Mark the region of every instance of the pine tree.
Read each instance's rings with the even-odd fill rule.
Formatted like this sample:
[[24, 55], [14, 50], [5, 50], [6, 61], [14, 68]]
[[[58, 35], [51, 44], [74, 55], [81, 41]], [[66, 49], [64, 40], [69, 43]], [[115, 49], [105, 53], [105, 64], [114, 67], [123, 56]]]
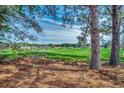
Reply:
[[114, 66], [118, 66], [119, 64], [119, 54], [120, 40], [119, 26], [119, 20], [118, 7], [117, 5], [113, 5], [112, 8], [112, 44], [110, 58], [109, 64]]
[[96, 5], [92, 5], [90, 6], [89, 7], [91, 12], [90, 15], [91, 15], [90, 20], [90, 24], [91, 30], [90, 28], [91, 32], [91, 56], [90, 69], [101, 69], [100, 54], [100, 40], [99, 42], [100, 38], [98, 26], [98, 15], [97, 6]]

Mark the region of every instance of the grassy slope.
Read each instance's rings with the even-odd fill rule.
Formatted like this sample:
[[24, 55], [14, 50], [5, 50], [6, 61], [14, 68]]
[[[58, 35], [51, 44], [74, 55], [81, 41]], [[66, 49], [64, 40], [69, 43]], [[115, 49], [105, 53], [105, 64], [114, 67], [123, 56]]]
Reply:
[[[7, 49], [5, 49], [1, 50], [0, 55], [1, 56], [4, 58], [15, 58], [21, 56], [43, 56], [47, 57], [51, 59], [59, 59], [64, 60], [79, 61], [86, 61], [90, 60], [90, 49], [88, 48], [80, 48], [82, 49], [78, 48], [46, 48], [38, 49], [26, 50], [22, 50], [20, 54], [18, 50], [14, 50], [9, 48]], [[109, 60], [110, 50], [108, 47], [107, 49], [101, 48], [101, 60], [103, 61], [107, 61]], [[120, 61], [123, 62], [124, 62], [124, 50], [121, 50], [120, 53]]]

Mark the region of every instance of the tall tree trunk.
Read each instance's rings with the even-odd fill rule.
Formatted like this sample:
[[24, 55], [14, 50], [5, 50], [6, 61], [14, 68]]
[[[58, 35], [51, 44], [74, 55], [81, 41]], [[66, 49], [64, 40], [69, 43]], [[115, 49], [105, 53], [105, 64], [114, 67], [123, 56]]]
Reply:
[[101, 68], [100, 55], [100, 40], [99, 42], [100, 38], [98, 26], [98, 15], [97, 6], [96, 5], [92, 5], [88, 7], [90, 7], [91, 14], [89, 15], [91, 15], [90, 22], [90, 26], [91, 30], [90, 28], [91, 34], [91, 56], [90, 69], [100, 69]]
[[119, 26], [119, 19], [118, 10], [118, 6], [117, 5], [113, 5], [112, 8], [112, 44], [110, 58], [109, 64], [114, 66], [118, 66], [119, 64], [119, 54], [120, 40]]

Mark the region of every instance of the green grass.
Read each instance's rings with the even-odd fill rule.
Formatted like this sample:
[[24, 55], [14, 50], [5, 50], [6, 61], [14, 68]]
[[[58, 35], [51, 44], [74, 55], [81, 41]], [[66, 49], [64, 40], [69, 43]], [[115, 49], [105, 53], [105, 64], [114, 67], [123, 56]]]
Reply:
[[[16, 58], [21, 56], [23, 57], [38, 56], [44, 56], [50, 59], [59, 59], [67, 61], [69, 60], [70, 61], [89, 61], [90, 59], [90, 48], [41, 48], [35, 49], [25, 50], [21, 50], [21, 52], [20, 52], [17, 50], [12, 49], [10, 48], [6, 48], [8, 49], [4, 49], [0, 50], [0, 57], [4, 58], [8, 58], [11, 59]], [[107, 61], [109, 60], [110, 50], [109, 48], [101, 48], [101, 60], [103, 61]], [[120, 52], [120, 61], [123, 62], [124, 62], [124, 50], [121, 49]]]

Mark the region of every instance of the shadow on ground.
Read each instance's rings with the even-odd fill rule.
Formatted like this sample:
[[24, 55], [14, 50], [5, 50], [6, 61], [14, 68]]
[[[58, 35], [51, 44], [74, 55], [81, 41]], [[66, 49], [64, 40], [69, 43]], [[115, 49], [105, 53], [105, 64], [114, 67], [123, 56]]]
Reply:
[[53, 88], [57, 87], [62, 88], [70, 88], [83, 87], [81, 88], [90, 87], [124, 87], [124, 65], [122, 64], [120, 68], [113, 68], [107, 65], [108, 64], [103, 64], [103, 68], [102, 69], [98, 71], [94, 70], [89, 70], [88, 65], [89, 64], [81, 62], [77, 63], [68, 63], [61, 61], [45, 60], [47, 59], [41, 58], [32, 58], [28, 58], [24, 59], [16, 59], [15, 62], [10, 63], [12, 64], [1, 64], [0, 67], [0, 87], [3, 88], [18, 88], [16, 87], [25, 88], [23, 87], [30, 88]]

